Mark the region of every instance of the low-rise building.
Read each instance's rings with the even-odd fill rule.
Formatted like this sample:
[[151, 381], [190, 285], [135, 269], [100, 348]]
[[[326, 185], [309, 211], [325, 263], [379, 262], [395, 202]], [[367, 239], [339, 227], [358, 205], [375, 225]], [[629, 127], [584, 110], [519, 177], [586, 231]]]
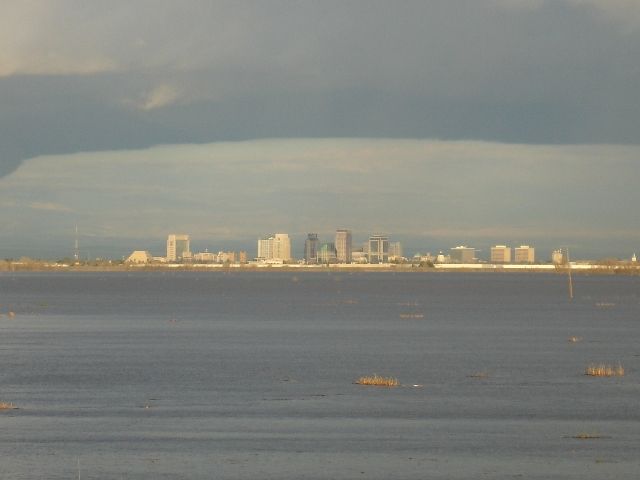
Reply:
[[497, 245], [491, 248], [491, 257], [490, 259], [491, 263], [511, 263], [511, 255], [512, 251], [510, 247], [503, 245]]
[[450, 261], [454, 263], [473, 263], [476, 261], [475, 254], [475, 249], [470, 247], [464, 246], [458, 246], [450, 249]]
[[133, 251], [131, 255], [126, 259], [125, 263], [144, 264], [151, 263], [153, 260], [153, 256], [147, 251]]
[[523, 245], [515, 248], [515, 263], [535, 263], [535, 249], [527, 245]]

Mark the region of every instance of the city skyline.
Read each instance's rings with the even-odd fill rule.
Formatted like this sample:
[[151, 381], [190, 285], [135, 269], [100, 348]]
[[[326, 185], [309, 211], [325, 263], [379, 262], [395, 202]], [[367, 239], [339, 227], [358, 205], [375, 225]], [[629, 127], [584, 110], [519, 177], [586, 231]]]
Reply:
[[[640, 75], [635, 63], [640, 54], [640, 3], [627, 1], [565, 0], [426, 0], [422, 2], [292, 2], [276, 0], [248, 4], [191, 0], [178, 5], [171, 2], [114, 2], [109, 5], [62, 0], [54, 8], [47, 2], [7, 2], [0, 23], [0, 125], [0, 257], [67, 256], [74, 226], [78, 224], [81, 254], [95, 256], [129, 255], [131, 244], [153, 243], [171, 231], [184, 231], [207, 242], [249, 247], [250, 239], [269, 231], [288, 231], [294, 240], [313, 230], [324, 236], [345, 224], [355, 232], [391, 232], [411, 251], [449, 248], [453, 244], [531, 243], [546, 252], [565, 244], [584, 257], [627, 257], [640, 247], [640, 193], [636, 186], [640, 153]], [[146, 18], [143, 29], [133, 18]]]

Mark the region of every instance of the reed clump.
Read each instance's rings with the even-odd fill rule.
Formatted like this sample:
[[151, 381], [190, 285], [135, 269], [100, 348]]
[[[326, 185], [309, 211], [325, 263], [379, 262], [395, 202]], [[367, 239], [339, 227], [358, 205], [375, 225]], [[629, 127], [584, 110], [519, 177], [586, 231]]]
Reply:
[[570, 343], [578, 343], [582, 341], [583, 340], [582, 337], [576, 336], [569, 336], [567, 340]]
[[0, 402], [0, 410], [9, 410], [18, 408], [13, 404], [14, 403], [9, 402]]
[[360, 385], [375, 386], [394, 387], [400, 385], [399, 381], [395, 378], [391, 377], [386, 377], [375, 374], [371, 376], [363, 376], [358, 379], [355, 383]]
[[600, 364], [592, 364], [587, 367], [585, 371], [585, 375], [599, 377], [603, 377], [624, 376], [625, 372], [624, 367], [620, 364], [616, 365]]
[[485, 379], [489, 378], [489, 374], [488, 373], [484, 371], [479, 371], [481, 372], [476, 372], [466, 376], [469, 378], [472, 378]]

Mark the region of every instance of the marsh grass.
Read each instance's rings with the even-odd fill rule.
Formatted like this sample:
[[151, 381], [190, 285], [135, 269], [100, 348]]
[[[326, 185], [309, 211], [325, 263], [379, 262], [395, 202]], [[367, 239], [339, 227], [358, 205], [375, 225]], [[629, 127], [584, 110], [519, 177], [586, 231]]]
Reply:
[[486, 379], [490, 376], [489, 375], [487, 372], [481, 371], [482, 372], [477, 372], [466, 376], [469, 378]]
[[401, 319], [420, 319], [424, 318], [424, 314], [420, 313], [404, 313], [406, 314], [401, 314], [399, 315]]
[[371, 376], [363, 376], [358, 379], [355, 383], [360, 385], [373, 386], [395, 387], [400, 385], [399, 381], [395, 378], [391, 377], [385, 377], [375, 374]]
[[578, 343], [582, 341], [583, 340], [582, 337], [576, 336], [569, 336], [566, 340], [570, 343]]
[[604, 364], [590, 364], [585, 370], [585, 375], [589, 376], [602, 377], [624, 376], [625, 372], [624, 368], [620, 363], [616, 366]]
[[583, 433], [579, 433], [579, 434], [572, 436], [572, 438], [577, 439], [584, 440], [595, 439], [599, 439], [603, 438], [601, 435], [597, 434]]
[[0, 410], [8, 410], [17, 409], [17, 408], [13, 403], [9, 402], [0, 402]]

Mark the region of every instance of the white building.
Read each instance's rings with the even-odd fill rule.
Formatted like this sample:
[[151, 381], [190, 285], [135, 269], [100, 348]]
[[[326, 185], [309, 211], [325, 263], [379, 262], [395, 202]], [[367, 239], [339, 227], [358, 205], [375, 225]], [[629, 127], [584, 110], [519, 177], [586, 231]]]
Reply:
[[257, 258], [261, 260], [279, 260], [286, 262], [291, 260], [291, 243], [288, 234], [284, 233], [277, 233], [274, 235], [263, 238], [258, 240], [258, 253]]
[[192, 256], [190, 249], [190, 239], [189, 235], [183, 234], [169, 234], [167, 240], [167, 261], [180, 261], [184, 259], [190, 259]]

